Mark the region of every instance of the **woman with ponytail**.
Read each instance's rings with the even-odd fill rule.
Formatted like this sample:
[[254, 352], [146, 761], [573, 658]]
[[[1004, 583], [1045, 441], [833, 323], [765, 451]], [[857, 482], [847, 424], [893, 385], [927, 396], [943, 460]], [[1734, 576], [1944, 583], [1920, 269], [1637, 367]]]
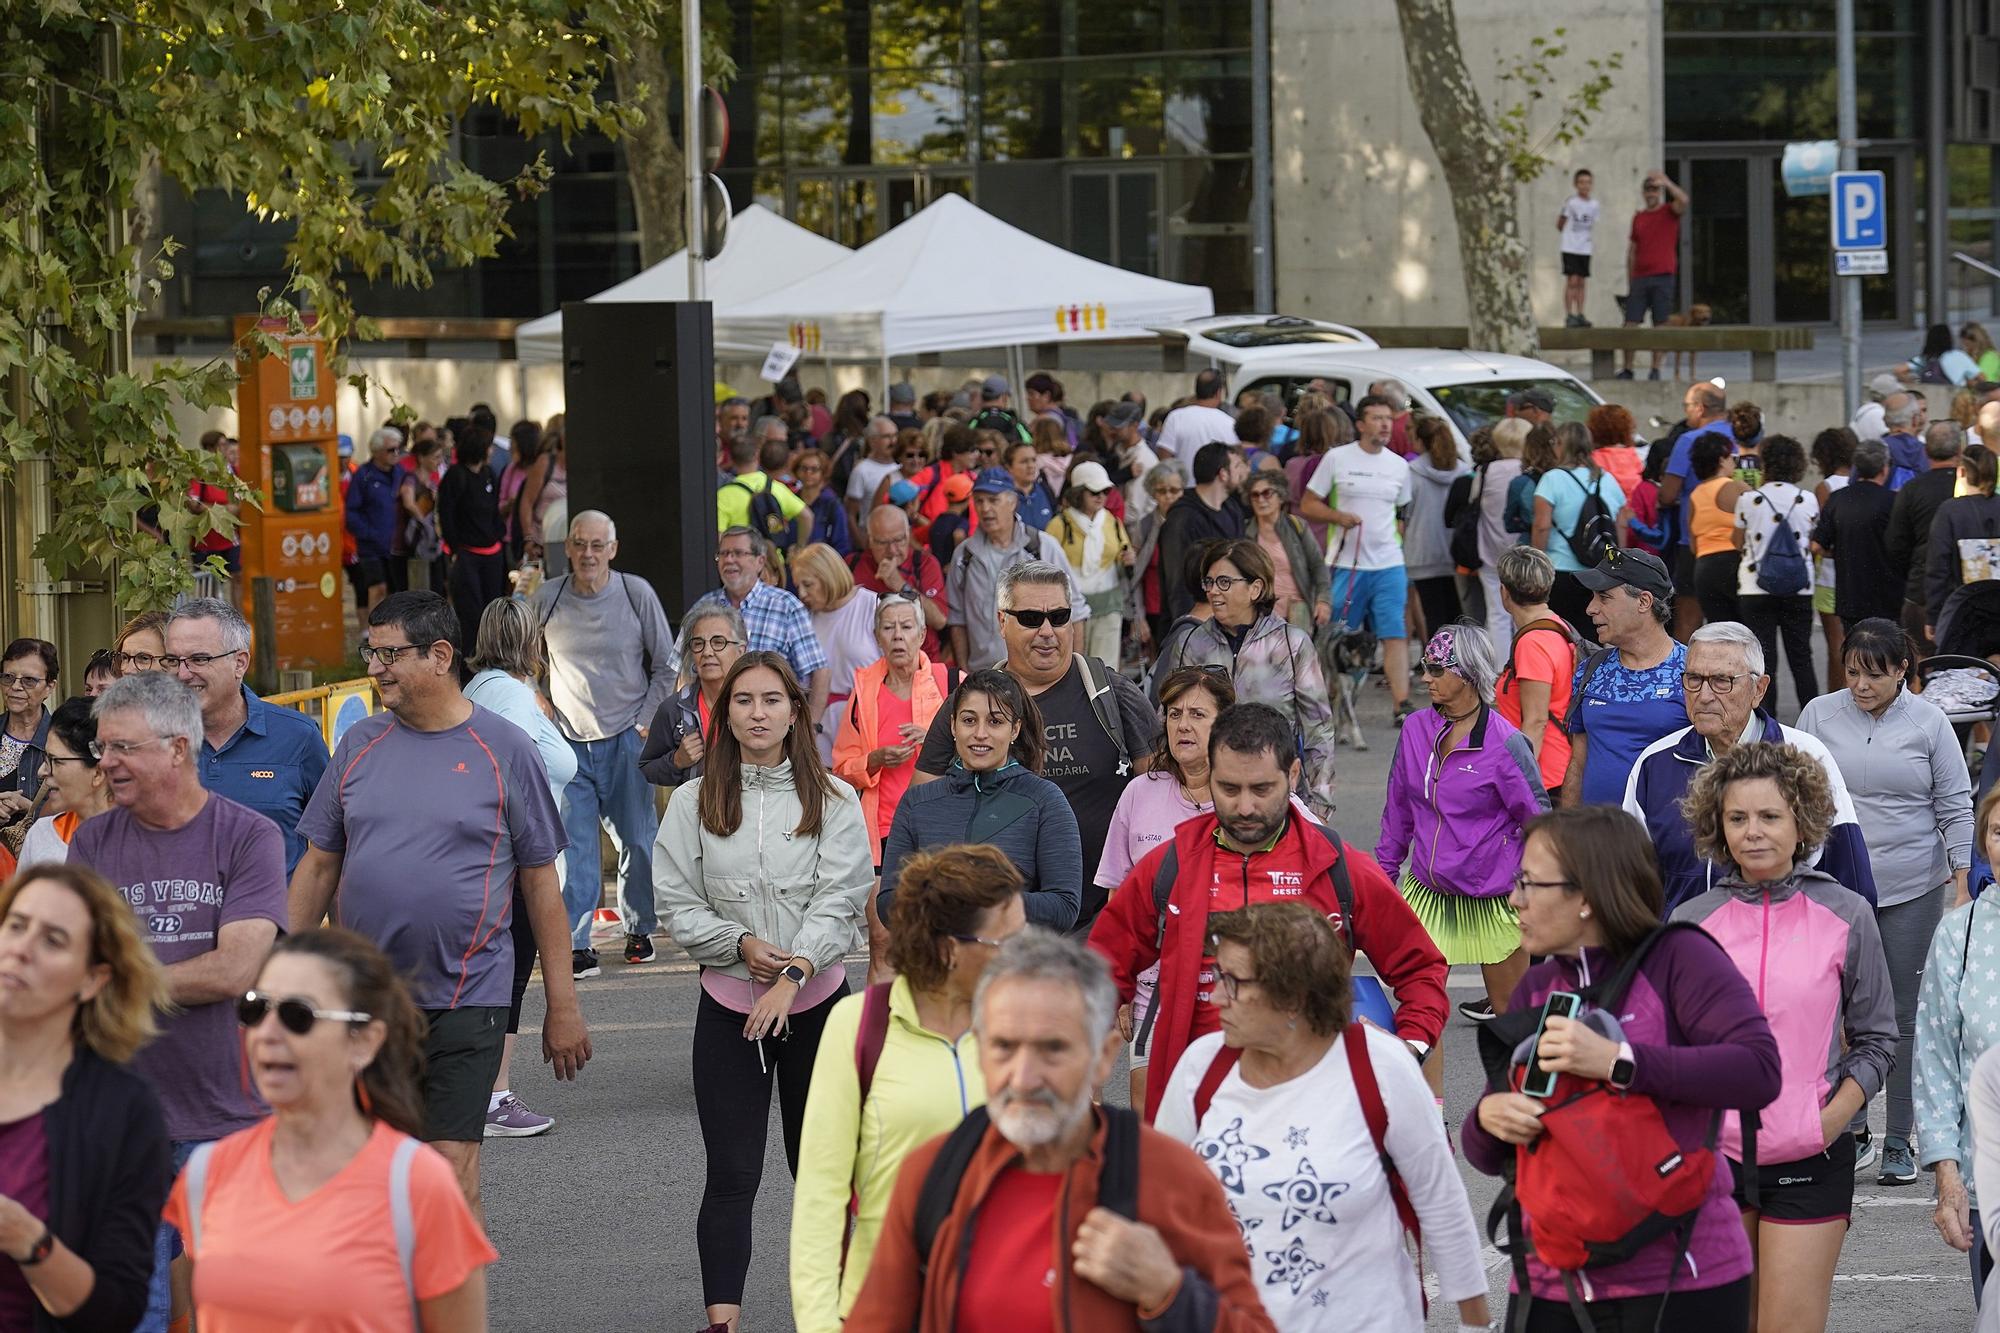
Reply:
[[360, 936], [342, 929], [315, 929], [280, 938], [251, 989], [236, 1002], [248, 1070], [273, 1116], [194, 1152], [167, 1201], [166, 1217], [182, 1234], [192, 1263], [195, 1323], [205, 1333], [366, 1328], [427, 1333], [472, 1333], [486, 1328], [486, 1266], [497, 1258], [444, 1157], [416, 1140], [424, 1113], [418, 1083], [425, 1033], [424, 1020], [383, 952]]

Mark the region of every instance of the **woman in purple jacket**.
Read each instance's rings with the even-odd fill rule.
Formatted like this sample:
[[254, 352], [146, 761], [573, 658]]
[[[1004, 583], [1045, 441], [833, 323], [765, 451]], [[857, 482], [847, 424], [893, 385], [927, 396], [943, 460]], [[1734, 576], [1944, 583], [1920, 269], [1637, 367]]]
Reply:
[[[1716, 1108], [1765, 1107], [1780, 1091], [1778, 1045], [1748, 983], [1722, 948], [1694, 931], [1677, 931], [1661, 939], [1644, 960], [1618, 1014], [1624, 1042], [1618, 1045], [1583, 1024], [1552, 1017], [1537, 1049], [1544, 1068], [1595, 1079], [1622, 1077], [1630, 1091], [1653, 1098], [1673, 1138], [1689, 1149], [1705, 1142]], [[1658, 927], [1665, 893], [1642, 826], [1615, 807], [1583, 806], [1545, 815], [1529, 823], [1512, 896], [1525, 949], [1548, 958], [1528, 970], [1509, 1000], [1512, 1008], [1539, 1006], [1555, 989], [1579, 992], [1614, 973], [1620, 961]], [[1714, 1176], [1683, 1250], [1675, 1233], [1654, 1241], [1623, 1262], [1584, 1269], [1578, 1292], [1597, 1327], [1699, 1329], [1706, 1333], [1741, 1333], [1749, 1327], [1753, 1257], [1735, 1200], [1730, 1163], [1718, 1152]], [[1495, 1176], [1540, 1134], [1542, 1103], [1505, 1089], [1488, 1093], [1462, 1128], [1462, 1148], [1474, 1168]], [[1532, 1333], [1580, 1328], [1560, 1275], [1531, 1253], [1526, 1260], [1530, 1291], [1514, 1291], [1513, 1301], [1528, 1300], [1527, 1327]]]
[[[1522, 826], [1548, 807], [1537, 763], [1525, 736], [1493, 709], [1498, 664], [1483, 628], [1463, 623], [1442, 628], [1427, 643], [1419, 665], [1432, 705], [1404, 720], [1390, 776], [1376, 860], [1398, 887], [1450, 965], [1480, 964], [1493, 1012], [1501, 1012], [1527, 965], [1515, 914], [1506, 901], [1520, 859]], [[1424, 1065], [1435, 1097], [1442, 1098], [1442, 1044], [1432, 1050]]]

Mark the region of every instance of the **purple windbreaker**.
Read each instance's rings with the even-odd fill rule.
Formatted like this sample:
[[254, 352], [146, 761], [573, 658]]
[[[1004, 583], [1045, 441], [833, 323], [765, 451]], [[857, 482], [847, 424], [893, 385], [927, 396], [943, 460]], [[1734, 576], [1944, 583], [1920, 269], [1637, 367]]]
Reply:
[[[1778, 1045], [1747, 981], [1718, 943], [1692, 932], [1677, 931], [1660, 940], [1639, 971], [1616, 1016], [1634, 1053], [1633, 1091], [1653, 1097], [1671, 1134], [1686, 1149], [1705, 1142], [1714, 1108], [1764, 1107], [1779, 1095], [1781, 1074]], [[1672, 1281], [1673, 1290], [1705, 1289], [1728, 1284], [1752, 1272], [1752, 1257], [1733, 1194], [1731, 1166], [1717, 1147], [1714, 1178], [1691, 1233], [1687, 1254]], [[1580, 1291], [1588, 1302], [1663, 1292], [1678, 1242], [1667, 1235], [1622, 1263], [1586, 1269], [1577, 1274]], [[1606, 951], [1590, 947], [1577, 957], [1557, 956], [1531, 968], [1512, 994], [1509, 1011], [1539, 1006], [1552, 989], [1577, 990], [1607, 978], [1617, 966]], [[1486, 1133], [1473, 1114], [1462, 1125], [1461, 1142], [1468, 1162], [1484, 1173], [1498, 1176], [1517, 1150]], [[1531, 1254], [1527, 1262], [1533, 1296], [1560, 1303], [1567, 1300], [1559, 1274]]]
[[1435, 892], [1485, 898], [1508, 895], [1520, 866], [1522, 825], [1548, 807], [1537, 763], [1524, 735], [1491, 707], [1483, 707], [1464, 743], [1444, 755], [1438, 752], [1450, 724], [1434, 707], [1411, 714], [1403, 724], [1391, 772], [1376, 859], [1393, 883], [1405, 871]]

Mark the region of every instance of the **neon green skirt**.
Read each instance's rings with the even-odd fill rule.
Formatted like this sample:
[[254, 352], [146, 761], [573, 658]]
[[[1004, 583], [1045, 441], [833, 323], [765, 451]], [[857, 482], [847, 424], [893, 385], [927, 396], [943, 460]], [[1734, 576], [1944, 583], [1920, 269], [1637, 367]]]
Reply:
[[1406, 871], [1401, 876], [1398, 888], [1450, 965], [1493, 964], [1503, 961], [1521, 946], [1521, 934], [1517, 915], [1505, 897], [1475, 897], [1436, 891], [1421, 883]]

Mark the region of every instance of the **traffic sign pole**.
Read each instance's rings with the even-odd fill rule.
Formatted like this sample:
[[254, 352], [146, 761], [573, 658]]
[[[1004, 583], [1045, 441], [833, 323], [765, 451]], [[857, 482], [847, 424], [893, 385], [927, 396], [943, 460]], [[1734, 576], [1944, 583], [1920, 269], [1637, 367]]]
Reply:
[[[1837, 131], [1840, 169], [1844, 172], [1858, 168], [1854, 0], [1836, 0], [1837, 98]], [[1840, 292], [1843, 386], [1846, 412], [1853, 412], [1859, 405], [1861, 398], [1861, 277], [1852, 275], [1834, 278]], [[1841, 186], [1838, 176], [1834, 186], [1833, 210], [1837, 226], [1843, 201], [1838, 197]]]

